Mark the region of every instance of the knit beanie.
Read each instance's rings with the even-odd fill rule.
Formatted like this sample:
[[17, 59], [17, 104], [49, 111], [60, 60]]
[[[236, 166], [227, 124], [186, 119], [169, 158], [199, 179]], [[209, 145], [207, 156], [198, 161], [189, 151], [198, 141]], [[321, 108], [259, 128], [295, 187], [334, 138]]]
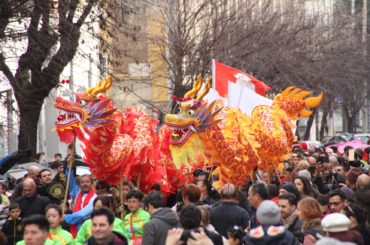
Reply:
[[256, 217], [258, 221], [261, 225], [277, 225], [281, 223], [281, 215], [280, 210], [278, 206], [275, 202], [268, 200], [264, 200], [257, 209]]

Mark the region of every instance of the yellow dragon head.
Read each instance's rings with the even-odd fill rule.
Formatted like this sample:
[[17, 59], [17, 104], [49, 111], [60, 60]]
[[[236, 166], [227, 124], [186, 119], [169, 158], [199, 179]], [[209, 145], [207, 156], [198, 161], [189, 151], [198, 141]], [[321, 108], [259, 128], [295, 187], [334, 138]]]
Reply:
[[301, 117], [308, 117], [312, 114], [312, 110], [308, 110], [305, 108], [314, 108], [318, 106], [321, 102], [323, 95], [323, 93], [315, 97], [311, 97], [305, 98], [313, 92], [302, 90], [298, 88], [291, 86], [284, 90], [282, 93], [275, 96], [272, 107], [281, 109], [281, 110], [285, 111], [289, 118], [294, 119], [292, 120], [297, 120]]
[[197, 80], [193, 83], [193, 88], [185, 94], [184, 98], [173, 98], [178, 102], [179, 114], [167, 114], [165, 120], [168, 127], [173, 131], [170, 140], [170, 147], [174, 162], [177, 166], [185, 164], [186, 165], [198, 161], [197, 157], [200, 155], [195, 152], [203, 150], [204, 148], [204, 143], [200, 140], [199, 135], [203, 133], [208, 128], [218, 123], [220, 121], [215, 119], [216, 116], [221, 109], [215, 102], [209, 104], [201, 99], [208, 93], [211, 86], [211, 78], [208, 78], [202, 90], [203, 79], [202, 76], [198, 76]]

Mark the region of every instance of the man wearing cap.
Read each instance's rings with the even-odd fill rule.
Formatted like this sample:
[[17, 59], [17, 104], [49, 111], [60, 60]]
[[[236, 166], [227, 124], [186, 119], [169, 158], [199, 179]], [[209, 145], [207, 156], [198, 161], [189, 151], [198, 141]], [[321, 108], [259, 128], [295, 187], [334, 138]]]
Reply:
[[358, 245], [363, 245], [365, 244], [362, 236], [358, 231], [354, 230], [349, 230], [349, 228], [351, 221], [344, 214], [338, 213], [334, 213], [326, 216], [322, 219], [321, 224], [321, 225], [323, 229], [326, 233], [326, 237], [331, 237], [339, 240], [345, 242], [352, 242]]
[[293, 234], [286, 229], [281, 223], [281, 216], [280, 209], [275, 202], [268, 200], [264, 200], [260, 205], [257, 210], [256, 216], [257, 220], [260, 225], [256, 228], [252, 229], [243, 239], [243, 244], [248, 245], [272, 244], [276, 245], [283, 244], [298, 245], [300, 244]]

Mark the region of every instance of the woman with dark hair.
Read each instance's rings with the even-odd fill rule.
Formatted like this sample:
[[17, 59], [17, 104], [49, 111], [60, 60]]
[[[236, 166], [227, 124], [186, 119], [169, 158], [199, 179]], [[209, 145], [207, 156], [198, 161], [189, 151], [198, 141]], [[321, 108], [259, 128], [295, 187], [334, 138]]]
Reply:
[[245, 233], [242, 227], [236, 226], [229, 228], [227, 232], [228, 236], [228, 241], [230, 245], [241, 245], [242, 243], [242, 239], [245, 235]]
[[308, 197], [303, 199], [298, 203], [299, 217], [302, 222], [302, 232], [304, 235], [304, 244], [313, 244], [325, 235], [321, 226], [321, 220], [322, 212], [319, 204], [314, 198]]
[[302, 199], [306, 197], [315, 197], [317, 196], [312, 186], [309, 181], [306, 178], [298, 176], [294, 178], [293, 182], [297, 189], [299, 193], [300, 197], [300, 199]]
[[[92, 225], [92, 221], [93, 220], [89, 219], [83, 223], [78, 232], [75, 240], [76, 244], [82, 244], [88, 240], [91, 236], [92, 234], [91, 229]], [[111, 196], [97, 196], [93, 203], [94, 210], [104, 207], [112, 211], [114, 210], [114, 198]], [[120, 218], [115, 217], [113, 224], [113, 231], [118, 233], [122, 235], [124, 235], [124, 227], [123, 222]]]
[[367, 212], [360, 207], [360, 206], [355, 203], [352, 203], [343, 209], [341, 213], [347, 216], [351, 222], [349, 226], [349, 229], [358, 231], [363, 237], [365, 242], [366, 241], [370, 241], [370, 229], [365, 225], [367, 217]]

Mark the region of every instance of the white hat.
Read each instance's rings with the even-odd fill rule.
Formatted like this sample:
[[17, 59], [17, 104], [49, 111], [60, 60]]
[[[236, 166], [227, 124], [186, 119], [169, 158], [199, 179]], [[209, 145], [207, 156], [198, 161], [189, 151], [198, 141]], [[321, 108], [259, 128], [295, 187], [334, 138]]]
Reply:
[[340, 232], [347, 231], [349, 230], [350, 220], [343, 214], [337, 213], [333, 213], [326, 216], [322, 219], [321, 224], [323, 228], [324, 231], [331, 232]]
[[309, 171], [305, 169], [303, 170], [298, 171], [298, 176], [301, 177], [305, 178], [309, 181], [311, 181], [311, 175]]

